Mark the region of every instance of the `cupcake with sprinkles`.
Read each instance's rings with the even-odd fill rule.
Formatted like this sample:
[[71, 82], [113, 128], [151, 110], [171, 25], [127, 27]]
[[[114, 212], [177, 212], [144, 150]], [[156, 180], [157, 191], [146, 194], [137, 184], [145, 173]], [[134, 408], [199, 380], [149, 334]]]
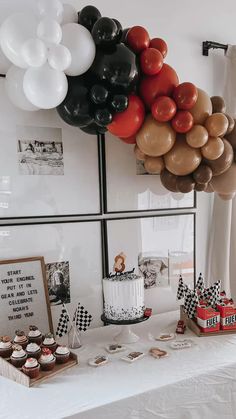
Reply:
[[15, 335], [13, 343], [19, 345], [24, 349], [25, 349], [28, 343], [28, 339], [24, 332], [24, 331], [17, 330], [15, 333], [17, 335]]
[[34, 325], [30, 325], [29, 328], [28, 339], [30, 343], [35, 343], [39, 345], [41, 345], [43, 340], [43, 336], [41, 332], [38, 328], [38, 327]]
[[47, 348], [43, 348], [42, 351], [41, 355], [39, 359], [39, 363], [42, 371], [51, 371], [55, 367], [56, 359], [54, 355], [52, 354], [51, 350]]
[[11, 356], [12, 352], [12, 347], [11, 338], [8, 336], [2, 336], [0, 339], [0, 357], [7, 358], [9, 358]]

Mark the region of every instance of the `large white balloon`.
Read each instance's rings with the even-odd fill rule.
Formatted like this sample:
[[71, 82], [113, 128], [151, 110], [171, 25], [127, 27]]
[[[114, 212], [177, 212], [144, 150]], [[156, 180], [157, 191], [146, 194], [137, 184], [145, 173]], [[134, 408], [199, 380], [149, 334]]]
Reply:
[[89, 69], [92, 64], [95, 57], [96, 49], [95, 44], [92, 37], [90, 33], [86, 28], [79, 24], [72, 23], [68, 23], [62, 27], [62, 44], [66, 46], [69, 50], [71, 54], [72, 58], [71, 64], [65, 72], [70, 76], [75, 76], [80, 75], [84, 73]]
[[39, 67], [46, 63], [47, 59], [48, 52], [46, 46], [42, 40], [36, 38], [34, 39], [35, 38], [31, 39], [30, 39], [23, 44], [21, 52], [22, 52], [22, 56], [26, 63], [31, 67]]
[[33, 111], [38, 110], [38, 107], [34, 106], [31, 102], [28, 101], [23, 90], [23, 81], [25, 73], [26, 70], [20, 68], [13, 65], [14, 66], [11, 66], [6, 75], [5, 84], [5, 88], [8, 96], [13, 104], [17, 107], [24, 110], [25, 111]]
[[39, 14], [41, 18], [48, 17], [54, 19], [58, 22], [60, 23], [62, 22], [63, 12], [63, 7], [62, 3], [58, 0], [38, 0], [37, 6]]
[[62, 31], [61, 27], [57, 21], [51, 18], [45, 17], [39, 24], [37, 28], [37, 35], [40, 39], [49, 44], [58, 44], [61, 42], [62, 36]]
[[51, 67], [55, 69], [60, 71], [64, 71], [70, 66], [71, 62], [71, 54], [67, 47], [63, 45], [52, 45], [49, 50], [48, 55], [48, 61]]
[[36, 18], [32, 15], [28, 13], [16, 13], [7, 18], [3, 23], [0, 29], [0, 44], [3, 51], [7, 58], [14, 64], [19, 67], [23, 68], [27, 68], [27, 65], [21, 53], [21, 49], [23, 45], [28, 39], [36, 37], [36, 33], [37, 23]]
[[71, 23], [77, 23], [78, 21], [78, 14], [75, 8], [70, 4], [63, 4], [64, 11], [63, 12], [62, 24]]
[[49, 109], [57, 107], [64, 99], [67, 93], [68, 89], [68, 84], [67, 79], [64, 73], [51, 68], [47, 62], [45, 65], [39, 68], [29, 68], [26, 72], [24, 77], [23, 86], [24, 91], [26, 96], [30, 102], [39, 107], [43, 109]]

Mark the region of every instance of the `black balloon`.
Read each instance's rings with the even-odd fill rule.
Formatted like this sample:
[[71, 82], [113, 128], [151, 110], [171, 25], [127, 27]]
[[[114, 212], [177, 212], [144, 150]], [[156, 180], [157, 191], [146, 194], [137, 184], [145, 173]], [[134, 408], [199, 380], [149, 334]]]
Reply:
[[127, 34], [130, 29], [131, 28], [127, 28], [123, 29], [121, 38], [121, 42], [125, 43]]
[[129, 102], [128, 96], [124, 95], [122, 95], [116, 94], [118, 95], [114, 95], [112, 99], [111, 104], [112, 109], [116, 112], [122, 112], [127, 109]]
[[95, 113], [95, 121], [98, 125], [102, 126], [106, 126], [112, 122], [112, 115], [110, 111], [106, 108], [102, 109], [98, 109]]
[[98, 105], [106, 103], [109, 93], [107, 89], [103, 86], [98, 84], [95, 84], [91, 89], [90, 95], [92, 100], [94, 104], [98, 104]]
[[110, 47], [114, 45], [118, 42], [119, 31], [117, 26], [113, 19], [111, 19], [107, 17], [100, 17], [102, 18], [98, 19], [94, 25], [91, 33], [93, 38], [96, 45], [103, 48], [108, 47]]
[[101, 17], [101, 13], [100, 12], [96, 7], [90, 5], [85, 7], [80, 11], [79, 16], [78, 23], [79, 23], [85, 27], [90, 31], [91, 31], [93, 27], [97, 20]]
[[112, 20], [116, 23], [118, 31], [118, 38], [117, 36], [118, 41], [120, 41], [122, 37], [123, 31], [122, 25], [121, 24], [118, 20], [113, 18]]
[[106, 127], [102, 127], [97, 124], [93, 121], [88, 125], [84, 127], [80, 127], [80, 129], [84, 132], [88, 134], [95, 135], [97, 135], [99, 133], [103, 134], [107, 131]]

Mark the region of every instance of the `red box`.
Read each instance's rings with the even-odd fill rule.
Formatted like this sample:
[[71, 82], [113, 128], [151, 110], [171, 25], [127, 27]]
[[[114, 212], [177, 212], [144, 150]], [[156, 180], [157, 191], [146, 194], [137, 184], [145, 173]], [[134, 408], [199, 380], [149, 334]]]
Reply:
[[215, 332], [220, 330], [220, 314], [217, 310], [216, 312], [212, 307], [205, 307], [197, 306], [197, 323], [200, 328], [202, 332], [208, 333], [209, 332]]
[[232, 330], [236, 329], [236, 307], [235, 307], [231, 305], [225, 306], [217, 305], [217, 309], [219, 310], [221, 318], [220, 317], [220, 322], [221, 330]]

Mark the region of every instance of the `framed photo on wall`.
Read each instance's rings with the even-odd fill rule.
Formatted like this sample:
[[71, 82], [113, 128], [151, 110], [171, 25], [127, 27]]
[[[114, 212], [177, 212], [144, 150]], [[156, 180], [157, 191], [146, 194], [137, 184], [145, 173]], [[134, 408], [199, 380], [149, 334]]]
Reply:
[[131, 212], [162, 210], [167, 210], [195, 208], [196, 193], [192, 192], [188, 194], [174, 193], [170, 192], [162, 186], [159, 175], [148, 175], [136, 160], [133, 151], [134, 146], [125, 144], [120, 140], [108, 133], [105, 134], [105, 153], [104, 163], [106, 171], [106, 213]]
[[195, 274], [195, 213], [189, 213], [189, 214], [146, 216], [138, 218], [121, 218], [106, 220], [106, 253], [107, 259], [106, 274], [112, 272], [115, 256], [122, 251], [127, 256], [126, 263], [126, 270], [131, 270], [135, 267], [135, 272], [140, 274], [144, 277], [145, 297], [145, 305], [152, 308], [154, 313], [158, 313], [164, 311], [169, 311], [178, 308], [176, 301], [176, 294], [178, 285], [179, 275], [181, 274], [185, 283], [193, 289]]

